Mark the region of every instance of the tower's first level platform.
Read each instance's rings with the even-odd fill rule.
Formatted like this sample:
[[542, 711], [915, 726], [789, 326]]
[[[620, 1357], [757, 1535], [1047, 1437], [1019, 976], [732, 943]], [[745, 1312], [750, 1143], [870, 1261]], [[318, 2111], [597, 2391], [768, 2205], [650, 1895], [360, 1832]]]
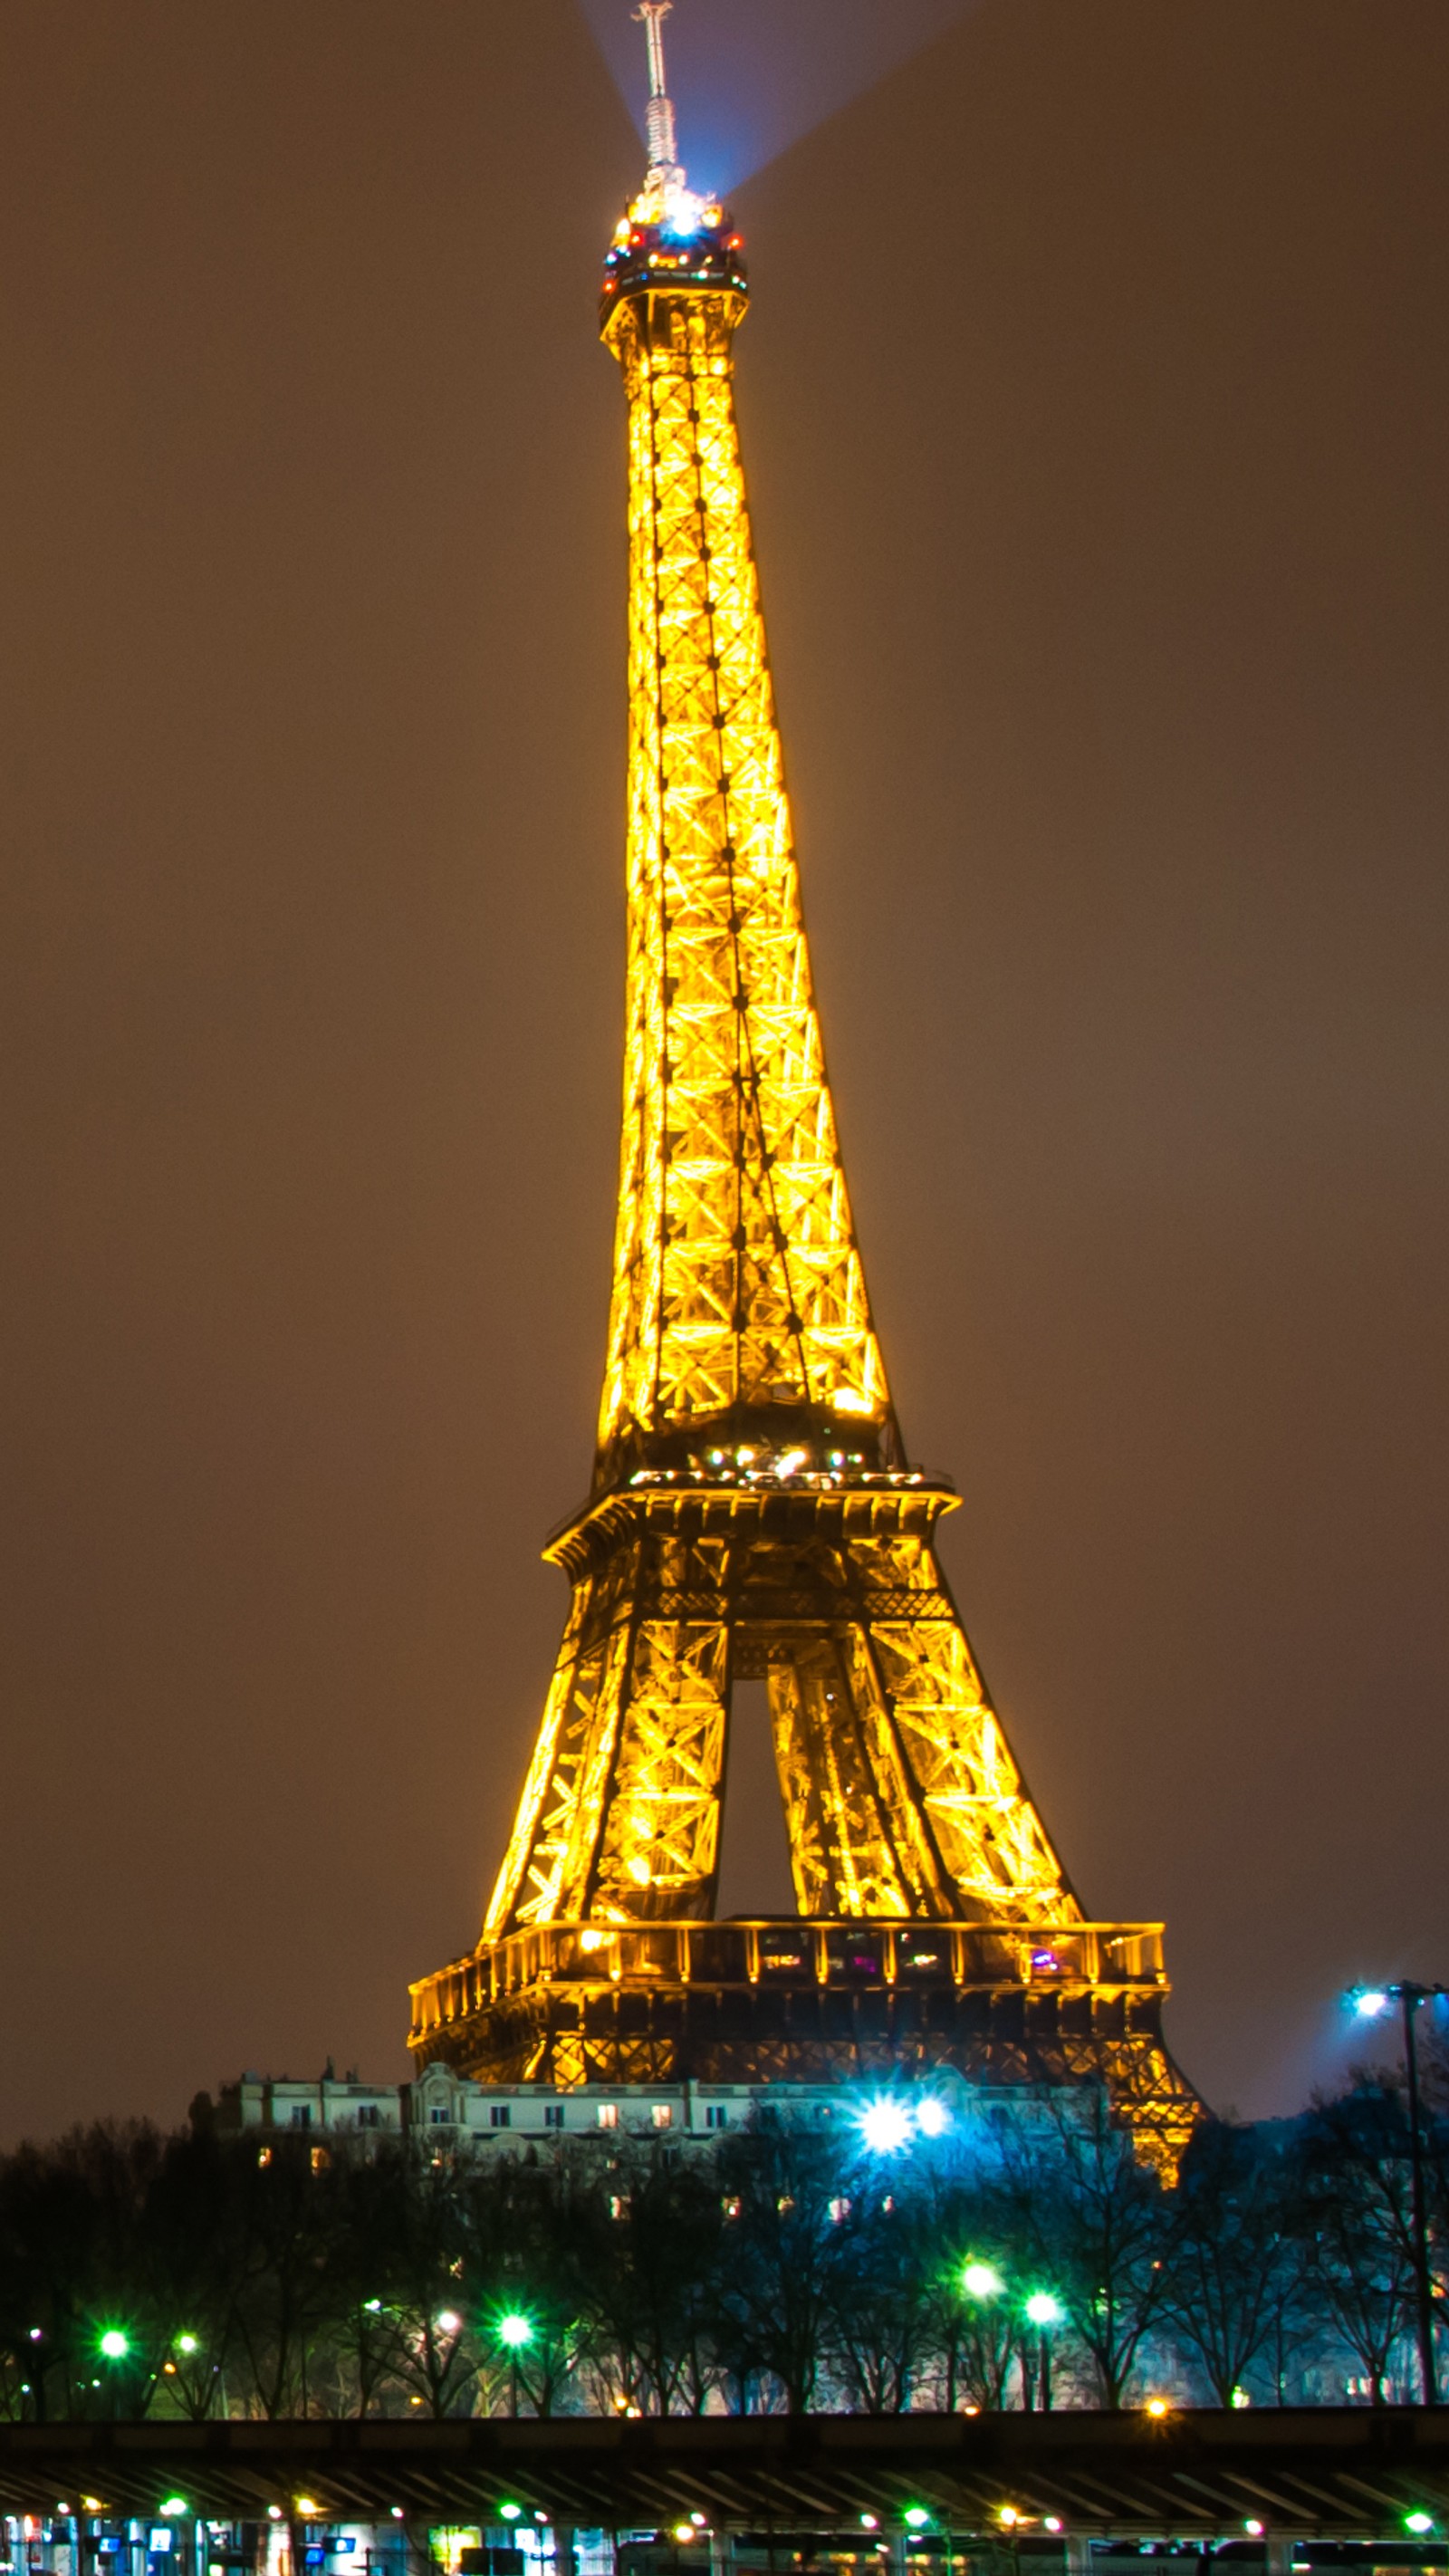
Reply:
[[910, 2078], [944, 2066], [985, 2087], [1103, 2082], [1150, 2152], [1174, 2161], [1196, 2117], [1197, 2101], [1163, 2047], [1161, 1926], [1070, 1922], [1057, 1927], [994, 1922], [782, 1918], [645, 1924], [595, 1922], [537, 1927], [484, 1947], [413, 1986], [412, 2048], [419, 2067], [440, 2061], [481, 2084], [844, 2083], [863, 2077]]

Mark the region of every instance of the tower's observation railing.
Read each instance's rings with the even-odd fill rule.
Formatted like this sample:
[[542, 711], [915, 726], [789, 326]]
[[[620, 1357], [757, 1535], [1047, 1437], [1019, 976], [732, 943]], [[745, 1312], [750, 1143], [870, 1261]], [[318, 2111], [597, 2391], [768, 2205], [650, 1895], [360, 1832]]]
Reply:
[[1060, 1999], [1087, 1992], [1160, 1994], [1165, 1984], [1161, 1924], [1070, 1923], [1057, 1926], [983, 1922], [887, 1922], [762, 1917], [639, 1926], [604, 1921], [543, 1926], [493, 1944], [414, 1984], [410, 2047], [423, 2056], [445, 2053], [448, 2030], [469, 2025], [482, 2010], [543, 1983], [603, 1990], [644, 1978], [663, 1986], [747, 1989], [782, 1979], [848, 1991], [946, 1984], [996, 1994], [1027, 1991]]

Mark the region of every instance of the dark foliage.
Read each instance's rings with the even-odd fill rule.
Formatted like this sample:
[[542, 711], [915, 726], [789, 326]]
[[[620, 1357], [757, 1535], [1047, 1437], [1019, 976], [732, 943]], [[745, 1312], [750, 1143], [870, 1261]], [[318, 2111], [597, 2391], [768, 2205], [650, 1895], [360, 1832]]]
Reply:
[[[1170, 2191], [1144, 2166], [1096, 2093], [1023, 2100], [887, 2156], [868, 2152], [855, 2125], [767, 2116], [710, 2144], [622, 2138], [472, 2152], [370, 2138], [226, 2137], [200, 2117], [186, 2133], [102, 2126], [0, 2158], [0, 2414], [23, 2417], [630, 2412], [981, 2409], [1048, 2404], [1120, 2408], [1153, 2391], [1180, 2403], [1377, 2402], [1415, 2394], [1407, 2119], [1393, 2084], [1365, 2079], [1290, 2124], [1202, 2126]], [[1449, 2249], [1449, 2129], [1437, 2111], [1426, 2127], [1433, 2259], [1441, 2294]]]

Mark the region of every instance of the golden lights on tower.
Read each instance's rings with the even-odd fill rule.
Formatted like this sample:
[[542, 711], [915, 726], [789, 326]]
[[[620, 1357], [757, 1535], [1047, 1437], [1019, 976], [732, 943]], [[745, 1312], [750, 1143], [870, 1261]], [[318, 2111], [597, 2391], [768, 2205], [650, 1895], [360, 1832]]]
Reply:
[[[958, 1995], [981, 1982], [969, 1960], [1082, 1997], [1081, 2028], [1113, 2022], [1117, 2087], [1191, 2102], [1154, 2034], [1163, 1985], [1154, 1927], [1089, 1927], [1024, 1787], [934, 1553], [935, 1524], [956, 1496], [908, 1465], [891, 1401], [854, 1226], [816, 1008], [734, 407], [732, 342], [749, 300], [740, 241], [723, 206], [688, 191], [663, 76], [662, 0], [643, 0], [650, 50], [649, 169], [607, 252], [600, 326], [623, 375], [628, 411], [627, 985], [621, 1155], [609, 1325], [592, 1500], [546, 1552], [571, 1575], [571, 1607], [533, 1758], [476, 1954], [414, 1988], [416, 2048], [495, 2074], [619, 2072], [620, 1926], [712, 1923], [731, 1685], [744, 1675], [766, 1678], [799, 1916], [817, 1924], [927, 1921], [973, 1928], [946, 1981]], [[698, 1963], [676, 1948], [646, 1964], [652, 2008], [671, 1979], [697, 1984]], [[669, 2073], [681, 2042], [661, 2029], [630, 2064]], [[823, 2072], [830, 2047], [807, 2041], [803, 2013], [792, 2066]], [[732, 2066], [757, 2063], [760, 2047], [741, 2035]]]

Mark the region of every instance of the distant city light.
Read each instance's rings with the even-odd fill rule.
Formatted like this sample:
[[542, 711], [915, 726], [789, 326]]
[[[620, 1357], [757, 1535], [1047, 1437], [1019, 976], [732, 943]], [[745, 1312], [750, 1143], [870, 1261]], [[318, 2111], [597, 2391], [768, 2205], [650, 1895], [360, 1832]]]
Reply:
[[1150, 2417], [1157, 2419], [1164, 2418], [1169, 2412], [1169, 2400], [1160, 2396], [1153, 2396], [1146, 2400], [1145, 2411]]
[[1422, 2537], [1432, 2533], [1434, 2526], [1433, 2517], [1425, 2511], [1417, 2510], [1404, 2515], [1405, 2530], [1417, 2537]]
[[520, 2518], [522, 2508], [515, 2502], [504, 2502], [500, 2504], [499, 2511], [501, 2519], [507, 2522], [513, 2522]]
[[450, 2336], [458, 2334], [462, 2327], [462, 2319], [456, 2311], [449, 2309], [440, 2313], [436, 2321], [439, 2332]]
[[950, 2124], [950, 2113], [945, 2105], [933, 2097], [926, 2097], [916, 2106], [915, 2115], [917, 2126], [922, 2135], [928, 2138], [935, 2138], [943, 2134]]
[[1257, 2518], [1246, 2518], [1243, 2527], [1246, 2533], [1251, 2537], [1257, 2538], [1263, 2536], [1264, 2526], [1261, 2520]]
[[1061, 2518], [1055, 2515], [1049, 2515], [1044, 2518], [1044, 2529], [1053, 2534], [1059, 2534], [1063, 2528]]
[[194, 2354], [199, 2348], [198, 2338], [194, 2334], [182, 2333], [176, 2339], [178, 2350], [185, 2354]]
[[187, 2499], [181, 2495], [171, 2495], [162, 2500], [159, 2510], [164, 2517], [173, 2518], [184, 2515], [187, 2511]]
[[907, 2527], [913, 2531], [918, 2531], [926, 2526], [930, 2518], [928, 2510], [917, 2505], [906, 2509], [903, 2515], [903, 2519]]

